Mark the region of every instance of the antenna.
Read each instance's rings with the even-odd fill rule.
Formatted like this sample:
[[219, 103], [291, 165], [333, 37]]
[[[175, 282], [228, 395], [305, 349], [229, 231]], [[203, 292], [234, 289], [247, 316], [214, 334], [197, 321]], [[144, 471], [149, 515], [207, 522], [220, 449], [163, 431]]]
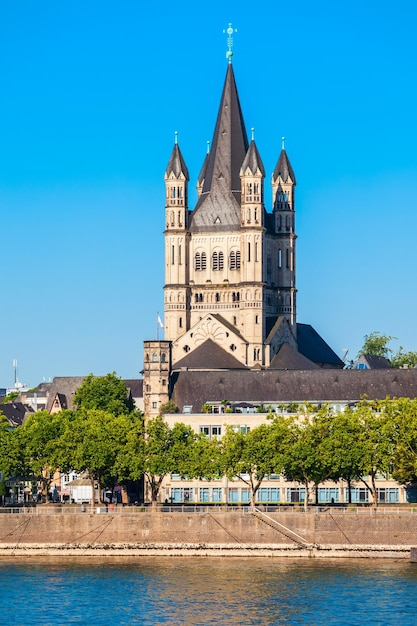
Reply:
[[14, 377], [14, 384], [16, 387], [17, 379], [17, 359], [13, 359]]

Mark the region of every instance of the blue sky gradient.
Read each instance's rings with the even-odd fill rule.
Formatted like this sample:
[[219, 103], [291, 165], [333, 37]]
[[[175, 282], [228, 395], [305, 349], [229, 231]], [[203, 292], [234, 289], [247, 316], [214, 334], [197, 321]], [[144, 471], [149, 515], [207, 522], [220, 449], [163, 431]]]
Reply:
[[195, 184], [213, 131], [226, 69], [226, 27], [230, 20], [235, 28], [233, 64], [247, 130], [255, 127], [255, 139], [266, 169], [265, 194], [268, 211], [272, 205], [269, 183], [285, 134], [287, 152], [298, 179], [296, 204], [298, 321], [312, 324], [340, 356], [347, 347], [353, 358], [362, 344], [364, 335], [376, 330], [396, 337], [391, 346], [417, 350], [416, 304], [417, 160], [417, 112], [416, 48], [417, 2], [296, 0], [290, 3], [233, 1], [144, 3], [139, 0], [0, 1], [0, 265], [2, 274], [0, 372], [0, 387], [13, 384], [12, 359], [18, 359], [19, 379], [31, 387], [50, 377], [114, 371], [126, 378], [138, 377], [143, 364], [142, 341], [156, 337], [156, 312], [163, 313], [164, 252], [164, 171], [171, 152], [175, 130], [190, 173], [191, 207], [196, 199]]

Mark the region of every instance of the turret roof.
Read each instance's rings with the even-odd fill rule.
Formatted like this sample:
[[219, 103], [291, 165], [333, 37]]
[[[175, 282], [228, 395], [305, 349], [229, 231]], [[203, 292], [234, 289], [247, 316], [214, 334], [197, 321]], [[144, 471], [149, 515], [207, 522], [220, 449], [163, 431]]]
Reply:
[[240, 227], [240, 202], [241, 192], [240, 169], [245, 158], [248, 147], [248, 141], [234, 76], [232, 65], [228, 63], [228, 67], [210, 151], [204, 173], [204, 183], [201, 195], [192, 216], [190, 227], [191, 231], [210, 230], [227, 230]]
[[170, 159], [167, 166], [165, 174], [168, 177], [172, 172], [176, 178], [179, 178], [182, 173], [187, 181], [189, 180], [189, 173], [178, 144], [175, 142], [171, 155]]
[[262, 160], [257, 149], [256, 145], [253, 139], [250, 144], [241, 168], [241, 173], [244, 174], [248, 168], [252, 174], [256, 174], [258, 170], [261, 172], [262, 176], [265, 176], [265, 172]]
[[273, 179], [275, 182], [278, 178], [280, 176], [284, 182], [288, 182], [289, 177], [295, 186], [296, 184], [296, 180], [295, 175], [289, 160], [286, 152], [284, 147], [281, 152], [276, 166], [273, 175]]

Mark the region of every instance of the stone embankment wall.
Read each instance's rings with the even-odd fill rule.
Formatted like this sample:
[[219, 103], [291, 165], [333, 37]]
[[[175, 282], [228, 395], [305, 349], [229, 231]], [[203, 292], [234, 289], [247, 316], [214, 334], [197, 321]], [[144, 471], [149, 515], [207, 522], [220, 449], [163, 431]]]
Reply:
[[405, 513], [375, 513], [369, 509], [366, 513], [270, 513], [266, 516], [261, 514], [236, 512], [176, 513], [149, 512], [92, 514], [88, 513], [52, 514], [25, 513], [0, 515], [0, 555], [37, 553], [52, 554], [94, 553], [135, 554], [157, 553], [162, 554], [221, 554], [308, 556], [391, 556], [409, 558], [411, 546], [417, 545], [417, 514]]

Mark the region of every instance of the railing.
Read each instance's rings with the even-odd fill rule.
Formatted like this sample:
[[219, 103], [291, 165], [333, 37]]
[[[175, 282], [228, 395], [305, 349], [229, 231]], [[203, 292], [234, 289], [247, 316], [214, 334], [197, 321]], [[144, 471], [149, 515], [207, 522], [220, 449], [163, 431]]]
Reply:
[[[153, 506], [149, 505], [97, 505], [92, 506], [88, 504], [78, 505], [55, 504], [57, 505], [20, 506], [0, 507], [0, 514], [51, 515], [91, 514], [128, 515], [147, 513], [184, 513], [188, 514], [225, 513], [252, 513], [253, 509], [249, 505], [215, 504], [180, 504], [176, 505], [170, 504]], [[310, 506], [305, 509], [303, 505], [280, 504], [274, 505], [268, 504], [262, 505], [258, 503], [256, 508], [264, 513], [298, 513], [343, 515], [347, 514], [370, 515], [417, 515], [417, 505], [380, 505], [376, 507], [369, 505], [328, 505]]]

